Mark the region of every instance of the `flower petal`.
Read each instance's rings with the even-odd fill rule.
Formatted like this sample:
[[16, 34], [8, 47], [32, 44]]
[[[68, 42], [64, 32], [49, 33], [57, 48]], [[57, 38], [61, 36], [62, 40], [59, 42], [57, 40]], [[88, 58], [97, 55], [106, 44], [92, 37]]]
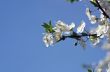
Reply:
[[69, 24], [69, 30], [73, 29], [75, 27], [75, 23], [72, 22], [70, 26]]
[[43, 42], [45, 43], [46, 47], [50, 47], [48, 46], [51, 45], [54, 43], [53, 39], [53, 35], [50, 33], [46, 33], [43, 38]]
[[84, 30], [85, 26], [85, 22], [83, 20], [80, 25], [79, 25], [77, 29], [77, 33], [82, 33]]

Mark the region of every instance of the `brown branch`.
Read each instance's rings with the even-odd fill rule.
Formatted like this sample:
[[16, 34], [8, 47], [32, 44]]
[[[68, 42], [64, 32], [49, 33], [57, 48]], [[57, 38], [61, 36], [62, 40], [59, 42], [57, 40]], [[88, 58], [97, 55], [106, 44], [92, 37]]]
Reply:
[[91, 37], [89, 36], [100, 37], [96, 35], [98, 34], [89, 34], [81, 35], [83, 34], [80, 35], [76, 33], [73, 32], [73, 34], [69, 36], [62, 36], [62, 38], [58, 41], [65, 40], [67, 38], [73, 38], [71, 39], [81, 40], [81, 37], [86, 37], [88, 36]]
[[103, 13], [106, 17], [106, 18], [110, 18], [108, 15], [103, 9], [97, 0], [95, 0], [97, 4], [97, 5], [99, 8]]

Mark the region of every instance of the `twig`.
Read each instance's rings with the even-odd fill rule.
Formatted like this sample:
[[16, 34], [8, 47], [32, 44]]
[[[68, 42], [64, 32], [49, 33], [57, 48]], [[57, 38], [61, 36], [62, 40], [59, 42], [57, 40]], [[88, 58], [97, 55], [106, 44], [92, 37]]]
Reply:
[[99, 8], [103, 13], [106, 17], [106, 18], [110, 18], [108, 15], [103, 9], [97, 0], [95, 0]]

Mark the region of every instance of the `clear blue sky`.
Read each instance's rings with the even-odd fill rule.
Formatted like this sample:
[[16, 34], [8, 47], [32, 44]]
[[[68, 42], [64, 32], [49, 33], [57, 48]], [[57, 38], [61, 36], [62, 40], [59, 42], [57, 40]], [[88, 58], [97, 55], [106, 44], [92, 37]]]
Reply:
[[73, 46], [74, 41], [70, 39], [68, 39], [59, 43], [52, 47], [46, 48], [42, 40], [43, 35], [42, 34], [44, 31], [42, 27], [40, 26], [44, 23], [42, 22], [47, 22], [52, 19], [52, 23], [54, 23], [58, 20], [61, 20], [69, 24], [69, 23], [74, 22], [78, 25], [83, 18], [87, 23], [87, 27], [88, 25], [90, 28], [89, 22], [86, 16], [84, 10], [85, 12], [86, 5], [82, 5], [85, 4], [80, 2], [81, 3], [70, 4], [68, 3], [64, 0], [0, 0], [0, 72], [84, 72], [84, 69], [80, 66], [85, 63], [88, 64], [95, 62], [97, 62], [102, 58], [104, 57], [105, 53], [99, 48], [92, 48], [92, 47], [89, 42], [86, 50], [83, 50], [80, 46], [74, 47]]

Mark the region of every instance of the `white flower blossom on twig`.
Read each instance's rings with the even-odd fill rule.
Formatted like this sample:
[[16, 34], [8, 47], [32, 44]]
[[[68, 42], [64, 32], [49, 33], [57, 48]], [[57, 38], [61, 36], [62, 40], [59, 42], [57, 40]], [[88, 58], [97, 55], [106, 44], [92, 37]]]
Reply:
[[43, 42], [45, 43], [46, 47], [49, 47], [49, 45], [53, 45], [54, 42], [53, 37], [51, 33], [46, 33], [43, 38]]

